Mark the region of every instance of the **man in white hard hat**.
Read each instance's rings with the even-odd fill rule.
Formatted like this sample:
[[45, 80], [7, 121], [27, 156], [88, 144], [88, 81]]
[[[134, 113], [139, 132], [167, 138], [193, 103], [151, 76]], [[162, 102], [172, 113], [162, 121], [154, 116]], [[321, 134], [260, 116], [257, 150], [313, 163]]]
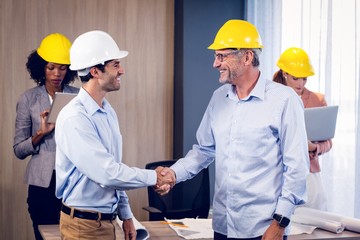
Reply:
[[59, 112], [56, 124], [55, 138], [57, 143], [56, 156], [56, 196], [63, 199], [60, 222], [61, 239], [115, 239], [114, 227], [116, 215], [123, 221], [123, 228], [125, 235], [125, 239], [136, 240], [136, 231], [132, 220], [133, 216], [125, 190], [143, 187], [167, 184], [173, 184], [174, 178], [160, 176], [161, 168], [154, 170], [148, 170], [129, 167], [122, 163], [122, 139], [116, 113], [105, 97], [108, 92], [120, 90], [120, 78], [124, 73], [120, 60], [128, 55], [127, 51], [121, 51], [110, 35], [101, 31], [90, 31], [79, 36], [74, 42], [70, 50], [70, 70], [77, 70], [83, 84], [77, 96]]
[[[213, 227], [215, 240], [236, 239], [267, 240], [280, 240], [288, 238], [290, 217], [296, 206], [303, 203], [306, 197], [306, 178], [309, 166], [307, 142], [302, 104], [299, 98], [292, 89], [265, 79], [261, 74], [259, 68], [259, 54], [263, 47], [260, 36], [255, 26], [248, 22], [234, 19], [226, 22], [219, 30], [214, 41], [208, 48], [215, 51], [213, 67], [220, 71], [219, 82], [224, 85], [215, 90], [196, 134], [198, 143], [194, 145], [185, 158], [179, 159], [170, 169], [166, 169], [162, 172], [173, 172], [178, 183], [190, 178], [215, 161], [215, 184], [213, 206]], [[165, 193], [170, 189], [164, 188], [159, 193]]]

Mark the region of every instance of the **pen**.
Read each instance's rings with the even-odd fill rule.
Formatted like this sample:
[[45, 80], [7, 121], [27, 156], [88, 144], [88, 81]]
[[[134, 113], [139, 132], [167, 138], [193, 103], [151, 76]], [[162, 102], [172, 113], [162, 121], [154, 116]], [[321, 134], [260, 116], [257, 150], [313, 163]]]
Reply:
[[187, 226], [182, 223], [176, 223], [170, 222], [162, 221], [159, 223], [166, 224], [178, 227], [188, 228], [188, 226]]

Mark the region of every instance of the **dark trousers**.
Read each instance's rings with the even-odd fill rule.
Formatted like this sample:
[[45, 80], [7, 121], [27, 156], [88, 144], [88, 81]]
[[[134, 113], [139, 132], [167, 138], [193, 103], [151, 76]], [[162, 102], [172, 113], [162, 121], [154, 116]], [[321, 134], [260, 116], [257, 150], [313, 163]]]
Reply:
[[[226, 238], [228, 237], [224, 235], [216, 232], [214, 232], [214, 240], [261, 240], [262, 236], [257, 237], [253, 238]], [[285, 236], [284, 235], [283, 240], [287, 240], [287, 236]]]
[[38, 225], [59, 224], [60, 214], [61, 205], [62, 201], [61, 199], [57, 199], [55, 195], [55, 172], [54, 170], [52, 177], [50, 185], [48, 188], [45, 188], [32, 185], [29, 185], [28, 190], [28, 196], [27, 200], [28, 206], [28, 211], [30, 215], [33, 224], [34, 232], [36, 240], [41, 240], [43, 239], [38, 229]]

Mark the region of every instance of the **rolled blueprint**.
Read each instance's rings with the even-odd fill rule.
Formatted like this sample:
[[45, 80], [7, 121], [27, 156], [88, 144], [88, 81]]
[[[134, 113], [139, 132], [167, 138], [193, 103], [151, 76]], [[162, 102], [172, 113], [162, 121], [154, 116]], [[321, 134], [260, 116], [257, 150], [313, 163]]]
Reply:
[[344, 225], [340, 222], [338, 222], [326, 219], [318, 218], [319, 217], [308, 216], [300, 214], [294, 214], [291, 218], [291, 222], [309, 225], [317, 227], [334, 233], [340, 233], [344, 231]]
[[304, 207], [299, 207], [295, 209], [294, 215], [308, 216], [315, 219], [324, 219], [342, 223], [342, 224], [345, 228], [345, 229], [356, 232], [360, 232], [360, 219], [349, 217], [343, 216], [339, 214], [328, 212], [310, 208]]

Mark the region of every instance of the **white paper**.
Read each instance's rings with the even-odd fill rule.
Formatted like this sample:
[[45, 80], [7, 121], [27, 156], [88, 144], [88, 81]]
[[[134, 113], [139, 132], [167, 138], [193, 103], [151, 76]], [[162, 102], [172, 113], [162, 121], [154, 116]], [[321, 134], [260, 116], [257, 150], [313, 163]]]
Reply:
[[[150, 235], [146, 228], [134, 217], [132, 219], [137, 233], [136, 238], [136, 240], [145, 240], [149, 239]], [[120, 227], [122, 230], [122, 225], [123, 223], [117, 216], [116, 221], [117, 223]]]
[[312, 234], [313, 232], [317, 227], [313, 226], [306, 225], [297, 223], [295, 222], [291, 222], [290, 234], [289, 235], [309, 234]]
[[299, 214], [295, 214], [291, 216], [291, 221], [295, 223], [304, 224], [314, 226], [335, 233], [340, 233], [344, 231], [344, 225], [340, 222], [330, 220], [318, 217], [308, 216]]
[[213, 238], [214, 234], [212, 227], [212, 219], [204, 219], [196, 218], [198, 219], [190, 218], [186, 218], [182, 219], [178, 219], [174, 220], [169, 219], [165, 219], [169, 224], [169, 225], [177, 234], [177, 235], [186, 239], [194, 239], [209, 238]]
[[298, 215], [307, 216], [317, 219], [322, 218], [320, 219], [332, 220], [330, 221], [340, 222], [345, 228], [345, 229], [356, 232], [360, 232], [360, 219], [359, 219], [348, 217], [333, 213], [319, 210], [305, 207], [299, 207], [295, 209], [294, 215]]

